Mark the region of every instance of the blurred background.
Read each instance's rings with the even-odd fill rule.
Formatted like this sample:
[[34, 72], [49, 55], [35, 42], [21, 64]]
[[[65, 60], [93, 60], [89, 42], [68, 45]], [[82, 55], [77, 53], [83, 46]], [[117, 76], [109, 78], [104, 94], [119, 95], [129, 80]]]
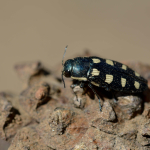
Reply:
[[[75, 56], [83, 54], [85, 49], [88, 49], [92, 54], [103, 57], [119, 61], [127, 60], [140, 61], [150, 65], [149, 55], [150, 57], [150, 0], [128, 0], [124, 1], [116, 0], [53, 0], [26, 0], [22, 1], [18, 0], [8, 1], [4, 0], [0, 0], [0, 92], [4, 91], [8, 92], [10, 91], [17, 94], [21, 92], [21, 82], [17, 76], [16, 72], [14, 70], [14, 66], [16, 63], [40, 60], [45, 65], [53, 69], [55, 65], [61, 63], [65, 46], [69, 44], [65, 58], [65, 59], [74, 57]], [[9, 145], [0, 140], [0, 149], [7, 149]]]
[[140, 1], [142, 0], [128, 0], [124, 1], [116, 0], [71, 0], [26, 0], [22, 1], [18, 0], [9, 1], [1, 0], [0, 3], [0, 91], [9, 91], [17, 93], [21, 92], [21, 83], [14, 70], [14, 65], [19, 62], [24, 62], [40, 60], [43, 64], [52, 68], [61, 62], [65, 46], [69, 44], [65, 58], [71, 58], [79, 54], [83, 54], [85, 49], [89, 49], [92, 54], [103, 57], [119, 61], [128, 60], [139, 61], [150, 64], [149, 55], [150, 57], [150, 1], [148, 0]]

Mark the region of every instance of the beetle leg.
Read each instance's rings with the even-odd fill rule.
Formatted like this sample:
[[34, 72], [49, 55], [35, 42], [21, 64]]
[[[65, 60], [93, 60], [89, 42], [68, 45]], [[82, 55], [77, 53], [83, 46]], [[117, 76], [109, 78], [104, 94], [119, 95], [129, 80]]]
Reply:
[[76, 95], [76, 91], [75, 93], [73, 89], [77, 86], [80, 86], [81, 89], [83, 85], [84, 88], [84, 83], [82, 83], [82, 82], [77, 80], [73, 80], [73, 84], [69, 86], [72, 88], [73, 92], [76, 97], [77, 101], [79, 101], [78, 98], [77, 93]]
[[80, 84], [80, 88], [84, 88], [85, 84], [86, 83], [82, 82]]
[[78, 97], [76, 93], [75, 93], [73, 89], [73, 92], [75, 95], [78, 102]]
[[73, 84], [69, 86], [72, 88], [72, 89], [76, 87], [77, 86], [79, 86], [81, 81], [75, 80], [73, 80]]
[[76, 98], [78, 102], [78, 98], [77, 95], [74, 91], [73, 89], [77, 86], [79, 85], [77, 84], [73, 84], [69, 86], [71, 87], [73, 92], [76, 97]]
[[72, 89], [76, 87], [77, 86], [79, 85], [77, 84], [73, 84], [69, 86], [72, 88]]
[[113, 91], [112, 94], [112, 95], [114, 99], [114, 102], [117, 103], [118, 99], [114, 93]]
[[110, 91], [110, 89], [108, 85], [103, 85], [102, 88], [103, 88], [107, 91]]
[[107, 91], [110, 91], [109, 85], [103, 84], [102, 84], [99, 86], [103, 88]]
[[92, 90], [97, 97], [99, 101], [99, 106], [101, 112], [102, 110], [101, 103], [100, 102], [100, 98], [96, 92], [93, 88], [93, 86], [89, 83], [88, 85]]
[[110, 91], [110, 88], [109, 87], [105, 87], [106, 92], [107, 91]]

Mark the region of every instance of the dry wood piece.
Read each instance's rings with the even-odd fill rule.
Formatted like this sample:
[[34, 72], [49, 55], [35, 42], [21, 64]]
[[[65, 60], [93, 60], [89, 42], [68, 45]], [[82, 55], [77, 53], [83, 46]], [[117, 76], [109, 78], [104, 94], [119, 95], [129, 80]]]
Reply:
[[28, 127], [22, 128], [22, 130], [18, 131], [15, 137], [12, 142], [11, 147], [10, 145], [9, 150], [31, 150], [29, 149], [36, 150], [41, 150], [39, 149], [43, 150], [41, 149], [46, 150], [53, 150], [50, 147], [46, 146], [40, 137], [37, 133], [36, 129], [35, 131], [35, 126], [30, 126]]
[[18, 129], [19, 129], [22, 124], [22, 119], [18, 110], [14, 108], [9, 100], [9, 96], [5, 93], [0, 93], [0, 138], [4, 140], [8, 140], [16, 134], [17, 130]]
[[[64, 89], [61, 79], [61, 74], [62, 66], [55, 66], [55, 71], [51, 71], [51, 75], [49, 70], [54, 70], [53, 68], [46, 70], [41, 63], [37, 62], [29, 63], [17, 64], [15, 69], [23, 82], [24, 87], [20, 95], [15, 96], [15, 98], [5, 93], [0, 93], [0, 138], [4, 139], [10, 142], [9, 150], [52, 150], [98, 150], [102, 149], [123, 150], [129, 149], [134, 150], [146, 150], [150, 149], [150, 124], [149, 120], [150, 116], [150, 90], [146, 91], [143, 95], [132, 95], [117, 93], [117, 101], [115, 100], [110, 92], [98, 87], [94, 87], [95, 91], [102, 97], [101, 102], [102, 108], [102, 112], [99, 111], [99, 105], [97, 97], [95, 97], [91, 89], [87, 87], [83, 89], [78, 86], [69, 88], [73, 81], [65, 78], [66, 88]], [[145, 77], [150, 82], [150, 66], [134, 62], [126, 62], [127, 65], [135, 70]]]

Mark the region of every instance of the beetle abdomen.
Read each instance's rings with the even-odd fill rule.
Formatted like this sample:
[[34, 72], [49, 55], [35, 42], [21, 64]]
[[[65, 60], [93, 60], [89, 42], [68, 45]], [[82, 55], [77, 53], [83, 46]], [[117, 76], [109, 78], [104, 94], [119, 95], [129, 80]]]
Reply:
[[147, 89], [147, 81], [136, 72], [131, 69], [127, 66], [118, 62], [112, 60], [104, 59], [97, 57], [90, 57], [93, 62], [91, 66], [91, 69], [89, 79], [92, 84], [96, 86], [103, 87], [118, 91], [130, 92], [133, 93], [142, 92]]

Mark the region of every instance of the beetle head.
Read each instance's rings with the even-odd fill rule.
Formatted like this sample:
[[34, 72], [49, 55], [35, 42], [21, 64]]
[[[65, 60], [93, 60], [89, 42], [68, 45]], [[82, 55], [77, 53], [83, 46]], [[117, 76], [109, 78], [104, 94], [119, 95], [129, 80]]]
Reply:
[[70, 76], [71, 78], [71, 73], [73, 61], [74, 60], [70, 59], [66, 61], [64, 65], [62, 73], [64, 76], [69, 78]]
[[64, 89], [65, 87], [65, 81], [64, 83], [63, 75], [66, 77], [71, 77], [71, 73], [73, 60], [71, 59], [67, 60], [64, 65], [64, 62], [63, 64], [65, 54], [68, 46], [68, 44], [65, 49], [65, 50], [62, 61], [63, 70], [62, 71], [62, 80], [64, 84]]

